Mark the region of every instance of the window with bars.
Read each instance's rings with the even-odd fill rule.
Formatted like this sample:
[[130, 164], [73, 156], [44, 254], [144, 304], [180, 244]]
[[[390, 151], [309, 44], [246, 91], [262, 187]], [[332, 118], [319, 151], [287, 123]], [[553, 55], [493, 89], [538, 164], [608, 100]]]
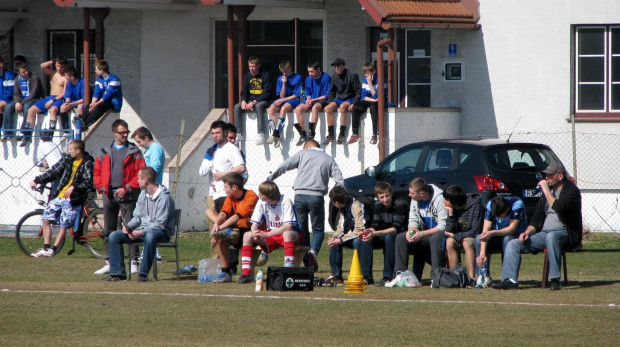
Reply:
[[576, 26], [574, 31], [575, 36], [574, 53], [575, 79], [574, 91], [576, 116], [581, 117], [620, 116], [620, 26]]
[[[48, 33], [48, 60], [52, 60], [61, 55], [66, 57], [69, 65], [75, 66], [83, 78], [83, 63], [84, 59], [83, 48], [83, 30], [50, 30]], [[91, 68], [90, 76], [91, 86], [94, 86], [96, 78], [94, 70], [94, 65], [96, 58], [95, 53], [90, 53], [90, 64]], [[94, 34], [91, 35], [91, 47], [94, 47]]]

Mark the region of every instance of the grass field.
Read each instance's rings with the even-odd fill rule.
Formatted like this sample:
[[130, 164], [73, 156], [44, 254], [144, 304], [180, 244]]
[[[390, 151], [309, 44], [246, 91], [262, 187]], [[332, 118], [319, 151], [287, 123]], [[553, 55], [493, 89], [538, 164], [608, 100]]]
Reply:
[[[539, 289], [544, 255], [526, 255], [523, 259], [520, 282], [522, 289], [517, 291], [462, 289], [441, 290], [429, 288], [427, 279], [430, 268], [426, 267], [422, 288], [386, 288], [368, 287], [366, 294], [344, 294], [344, 287], [318, 288], [308, 293], [254, 292], [254, 285], [197, 283], [195, 275], [176, 280], [173, 252], [167, 248], [162, 250], [165, 262], [159, 266], [160, 281], [147, 283], [127, 282], [104, 283], [92, 272], [102, 266], [102, 261], [90, 257], [85, 248], [79, 246], [74, 255], [66, 256], [69, 245], [53, 259], [26, 258], [11, 238], [0, 238], [0, 346], [59, 345], [97, 346], [224, 345], [328, 346], [427, 345], [561, 345], [616, 346], [620, 336], [620, 236], [615, 234], [587, 236], [583, 252], [567, 254], [569, 285], [559, 292]], [[196, 263], [207, 256], [207, 238], [205, 233], [186, 233], [180, 239], [182, 266]], [[315, 276], [329, 276], [328, 249], [325, 245], [319, 257], [321, 268]], [[377, 280], [381, 277], [382, 255], [375, 253], [374, 275]], [[494, 256], [491, 268], [494, 279], [500, 277], [500, 256]], [[269, 265], [280, 267], [282, 256], [279, 250], [271, 258]], [[346, 270], [353, 252], [345, 249]]]

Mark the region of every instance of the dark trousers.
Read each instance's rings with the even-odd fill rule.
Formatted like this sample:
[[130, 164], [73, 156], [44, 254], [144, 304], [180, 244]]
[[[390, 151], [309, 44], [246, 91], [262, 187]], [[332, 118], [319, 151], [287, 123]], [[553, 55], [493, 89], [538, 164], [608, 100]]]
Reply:
[[85, 126], [88, 127], [94, 123], [100, 118], [109, 110], [115, 111], [114, 105], [111, 101], [105, 100], [94, 108], [92, 112], [90, 112], [83, 117], [84, 118]]
[[360, 121], [362, 113], [366, 112], [369, 107], [370, 109], [372, 123], [373, 135], [376, 135], [378, 132], [377, 128], [378, 114], [378, 102], [357, 101], [353, 106], [352, 115], [352, 125], [351, 127], [353, 135], [359, 135], [359, 129]]
[[446, 266], [446, 258], [444, 250], [442, 250], [442, 243], [445, 236], [445, 232], [438, 232], [430, 236], [424, 237], [418, 242], [412, 243], [407, 241], [405, 232], [396, 235], [395, 248], [395, 273], [407, 270], [408, 266], [409, 255], [414, 255], [413, 272], [418, 279], [421, 279], [425, 263], [430, 263], [433, 269]]
[[[116, 199], [112, 194], [109, 198], [106, 193], [103, 196], [104, 224], [103, 237], [104, 235], [104, 242], [106, 253], [106, 258], [109, 258], [109, 235], [114, 231], [121, 230], [121, 226], [118, 223], [118, 216], [120, 211], [123, 219], [127, 223], [132, 219], [137, 200], [141, 190], [136, 190], [127, 194], [129, 195], [127, 200]], [[134, 249], [133, 256], [138, 252]]]

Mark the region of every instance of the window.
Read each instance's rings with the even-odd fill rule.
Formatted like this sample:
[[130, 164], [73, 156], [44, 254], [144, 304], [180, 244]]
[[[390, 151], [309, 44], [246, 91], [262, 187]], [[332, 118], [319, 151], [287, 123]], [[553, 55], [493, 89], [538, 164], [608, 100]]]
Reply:
[[431, 107], [431, 34], [430, 30], [406, 30], [406, 74], [407, 90], [406, 107]]
[[422, 147], [414, 147], [402, 151], [398, 153], [383, 165], [379, 177], [383, 178], [390, 177], [393, 173], [397, 175], [412, 174], [416, 172], [416, 167], [419, 159], [422, 152]]
[[558, 160], [551, 151], [545, 148], [537, 148], [533, 147], [521, 148], [514, 148], [504, 147], [485, 151], [485, 156], [487, 160], [494, 169], [517, 171], [521, 170], [528, 171], [542, 171], [551, 164], [558, 162]]
[[424, 166], [422, 170], [423, 172], [436, 171], [450, 170], [452, 166], [453, 152], [453, 148], [435, 147], [430, 147], [427, 154]]
[[579, 117], [605, 116], [614, 113], [620, 116], [620, 26], [580, 26], [575, 29], [575, 79], [575, 110]]
[[[56, 57], [61, 55], [66, 57], [69, 65], [74, 66], [80, 73], [83, 78], [83, 30], [52, 30], [48, 32], [48, 60], [54, 60]], [[96, 78], [94, 70], [94, 65], [96, 58], [96, 54], [92, 53], [90, 55], [91, 73], [90, 75], [91, 87], [94, 86]], [[91, 52], [95, 42], [94, 33], [91, 33], [91, 41], [90, 39]], [[45, 84], [49, 89], [49, 82]]]

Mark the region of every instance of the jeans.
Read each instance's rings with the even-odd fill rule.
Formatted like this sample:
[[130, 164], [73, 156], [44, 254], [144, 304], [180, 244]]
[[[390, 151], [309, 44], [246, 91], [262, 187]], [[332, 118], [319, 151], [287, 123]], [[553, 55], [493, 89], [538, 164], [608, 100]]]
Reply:
[[[395, 258], [395, 242], [397, 234], [394, 233], [380, 236], [375, 236], [372, 241], [373, 248], [383, 248], [384, 262], [383, 274], [383, 278], [391, 280], [394, 274]], [[372, 272], [372, 250], [370, 262]]]
[[330, 266], [333, 276], [342, 277], [342, 270], [343, 248], [344, 247], [358, 250], [359, 260], [362, 273], [364, 279], [373, 279], [372, 270], [372, 242], [364, 242], [357, 238], [345, 241], [338, 246], [330, 247], [330, 254], [329, 258]]
[[167, 242], [170, 240], [170, 236], [161, 230], [151, 230], [145, 233], [145, 235], [135, 240], [131, 240], [121, 229], [110, 233], [109, 251], [110, 275], [121, 276], [126, 276], [126, 270], [124, 260], [124, 251], [123, 244], [138, 242], [144, 242], [143, 258], [139, 270], [139, 274], [146, 276], [149, 274], [154, 259], [156, 254], [156, 243], [161, 242]]
[[420, 239], [420, 241], [413, 243], [407, 241], [405, 232], [396, 235], [395, 246], [395, 258], [394, 275], [398, 272], [402, 272], [408, 269], [408, 260], [410, 254], [414, 255], [413, 272], [418, 279], [421, 279], [425, 263], [430, 263], [433, 269], [446, 266], [446, 258], [444, 250], [442, 250], [442, 243], [445, 236], [445, 232], [438, 232]]
[[568, 243], [568, 235], [566, 230], [543, 230], [531, 236], [522, 244], [518, 238], [509, 242], [506, 248], [502, 269], [502, 280], [509, 278], [517, 281], [521, 263], [521, 254], [541, 251], [546, 247], [548, 255], [550, 279], [559, 279], [561, 275], [560, 267], [562, 250]]
[[[254, 107], [257, 117], [257, 129], [258, 133], [265, 133], [265, 122], [267, 118], [266, 115], [267, 108], [270, 106], [270, 102], [266, 101], [262, 101], [257, 103]], [[238, 130], [239, 134], [243, 134], [242, 119], [241, 114], [245, 111], [241, 109], [241, 103], [239, 103], [234, 106], [234, 125]]]
[[[122, 217], [127, 223], [132, 219], [137, 199], [140, 193], [140, 190], [134, 190], [133, 192], [129, 193], [128, 200], [117, 200], [112, 196], [109, 198], [106, 193], [102, 195], [104, 215], [104, 228], [102, 234], [104, 237], [104, 246], [109, 259], [109, 236], [114, 230], [118, 230], [122, 227], [117, 224], [119, 211], [122, 211]], [[137, 246], [134, 254], [138, 254]]]
[[[2, 125], [2, 129], [15, 129], [17, 124], [16, 123], [17, 117], [15, 111], [15, 101], [13, 101], [6, 105], [4, 112], [4, 115]], [[39, 99], [32, 99], [22, 103], [22, 110], [25, 123], [27, 115], [28, 113], [28, 109]], [[4, 135], [11, 136], [13, 135], [13, 131], [5, 131]], [[34, 124], [31, 126], [34, 128]], [[23, 129], [23, 123], [22, 126]]]
[[[324, 238], [325, 209], [324, 198], [323, 196], [306, 195], [302, 194], [296, 194], [294, 201], [298, 222], [304, 233], [304, 238], [301, 245], [304, 246], [310, 246], [315, 252], [318, 257]], [[312, 228], [313, 236], [312, 243], [310, 243], [310, 234], [308, 224], [308, 213], [310, 216], [310, 220], [312, 224]]]
[[[513, 234], [511, 235], [491, 237], [487, 243], [486, 251], [487, 261], [487, 276], [491, 276], [490, 268], [491, 258], [491, 253], [496, 253], [501, 250], [502, 255], [505, 254], [506, 247], [509, 242], [517, 237]], [[481, 243], [480, 238], [480, 234], [478, 234], [475, 239], [475, 247], [476, 257], [480, 256]], [[478, 274], [478, 267], [476, 262], [475, 265], [475, 273]]]

